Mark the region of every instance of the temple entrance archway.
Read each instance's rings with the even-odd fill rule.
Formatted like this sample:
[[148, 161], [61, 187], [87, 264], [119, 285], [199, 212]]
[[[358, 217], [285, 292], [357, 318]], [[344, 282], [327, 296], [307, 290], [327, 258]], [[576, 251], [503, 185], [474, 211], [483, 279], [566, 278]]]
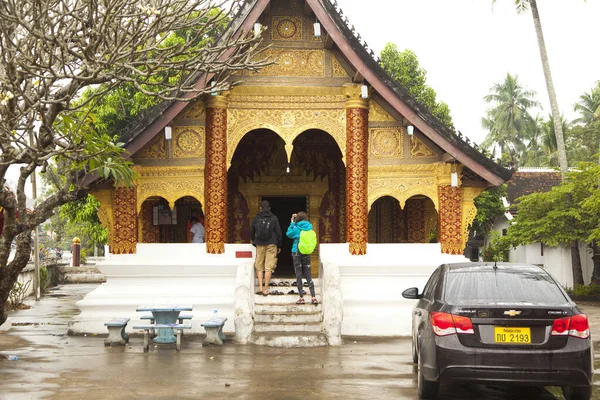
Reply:
[[189, 231], [191, 227], [190, 219], [194, 216], [198, 217], [199, 221], [204, 225], [204, 215], [201, 203], [193, 197], [189, 196], [185, 196], [176, 200], [174, 209], [170, 208], [169, 203], [165, 198], [157, 196], [153, 196], [148, 198], [142, 203], [138, 226], [139, 231], [138, 235], [140, 243], [190, 243], [190, 235]]
[[381, 197], [374, 202], [369, 213], [369, 243], [422, 243], [437, 242], [437, 232], [438, 216], [433, 201], [427, 197], [422, 195], [415, 195], [406, 200], [405, 208], [401, 208], [400, 202], [395, 198], [391, 196], [385, 196]]
[[[250, 223], [257, 213], [259, 204], [262, 199], [274, 200], [271, 209], [280, 219], [280, 223], [284, 236], [292, 213], [305, 210], [321, 243], [343, 242], [345, 229], [345, 169], [339, 147], [333, 137], [324, 131], [314, 129], [305, 131], [294, 140], [292, 153], [289, 162], [283, 139], [272, 130], [258, 129], [249, 132], [241, 139], [234, 152], [228, 175], [228, 188], [229, 206], [228, 237], [231, 242], [246, 243], [250, 242]], [[289, 254], [283, 254], [279, 261], [277, 273], [293, 274], [293, 268]], [[318, 271], [318, 252], [313, 255], [313, 272]], [[282, 251], [288, 253], [291, 249], [291, 241], [288, 250], [286, 246]]]

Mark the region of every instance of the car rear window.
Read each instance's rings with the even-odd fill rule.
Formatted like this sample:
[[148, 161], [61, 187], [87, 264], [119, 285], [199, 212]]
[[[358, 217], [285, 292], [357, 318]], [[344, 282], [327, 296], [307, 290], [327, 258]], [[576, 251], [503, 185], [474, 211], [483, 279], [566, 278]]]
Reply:
[[567, 300], [559, 288], [549, 275], [541, 271], [522, 271], [511, 269], [484, 270], [471, 268], [462, 268], [449, 271], [446, 281], [444, 293], [444, 300], [450, 304], [492, 304], [513, 303], [536, 304], [565, 304]]

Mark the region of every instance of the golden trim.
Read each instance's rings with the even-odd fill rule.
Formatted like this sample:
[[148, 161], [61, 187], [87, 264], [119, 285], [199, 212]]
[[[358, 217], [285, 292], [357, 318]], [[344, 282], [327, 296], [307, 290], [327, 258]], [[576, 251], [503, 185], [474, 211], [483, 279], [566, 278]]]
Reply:
[[475, 218], [477, 213], [477, 209], [473, 200], [480, 195], [485, 189], [481, 187], [470, 187], [462, 186], [462, 213], [461, 217], [462, 219], [461, 223], [462, 231], [462, 244], [463, 252], [467, 242], [471, 225]]
[[173, 209], [177, 200], [186, 196], [191, 196], [200, 202], [204, 207], [204, 165], [192, 166], [147, 167], [137, 165], [132, 168], [140, 175], [140, 179], [137, 189], [137, 207], [138, 213], [141, 213], [143, 202], [147, 199], [154, 196], [163, 198], [169, 202], [169, 206]]

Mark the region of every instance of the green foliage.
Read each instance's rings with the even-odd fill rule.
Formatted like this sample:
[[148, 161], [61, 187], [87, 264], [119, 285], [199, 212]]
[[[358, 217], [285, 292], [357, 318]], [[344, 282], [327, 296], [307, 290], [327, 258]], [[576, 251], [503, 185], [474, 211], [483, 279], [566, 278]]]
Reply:
[[47, 268], [44, 266], [40, 266], [40, 292], [43, 293], [47, 287], [49, 283], [49, 278]]
[[535, 193], [518, 199], [518, 213], [508, 230], [506, 238], [512, 246], [541, 242], [550, 246], [566, 245], [575, 240], [588, 242], [595, 238], [600, 238], [600, 191], [598, 187], [600, 180], [600, 165], [582, 162], [578, 170], [569, 173], [559, 186], [555, 186], [550, 191], [542, 193]]
[[600, 296], [600, 285], [593, 283], [589, 284], [591, 285], [580, 285], [582, 284], [577, 285], [572, 289], [568, 291], [568, 293], [577, 296]]
[[482, 120], [482, 126], [490, 132], [482, 143], [483, 147], [499, 150], [501, 156], [509, 166], [515, 167], [519, 165], [521, 153], [525, 151], [527, 141], [531, 141], [531, 126], [532, 118], [528, 110], [540, 105], [535, 99], [535, 92], [527, 89], [519, 83], [518, 76], [507, 73], [503, 82], [494, 84], [490, 90], [490, 94], [484, 97], [485, 101], [492, 106], [486, 111], [486, 115]]
[[508, 244], [504, 238], [496, 231], [492, 231], [488, 239], [488, 244], [484, 247], [483, 254], [483, 261], [490, 262], [503, 262], [508, 261], [508, 252], [509, 248]]
[[471, 230], [476, 232], [479, 234], [487, 235], [490, 231], [497, 217], [503, 215], [506, 211], [503, 200], [507, 195], [507, 184], [487, 190], [481, 193], [474, 201], [477, 209], [477, 213], [471, 226]]
[[442, 123], [453, 130], [453, 124], [448, 105], [445, 103], [436, 101], [436, 93], [432, 88], [426, 85], [426, 71], [419, 64], [418, 58], [414, 52], [408, 49], [402, 52], [399, 52], [396, 45], [388, 42], [380, 54], [380, 63], [384, 70], [389, 73], [396, 82], [408, 90], [409, 94], [422, 104]]

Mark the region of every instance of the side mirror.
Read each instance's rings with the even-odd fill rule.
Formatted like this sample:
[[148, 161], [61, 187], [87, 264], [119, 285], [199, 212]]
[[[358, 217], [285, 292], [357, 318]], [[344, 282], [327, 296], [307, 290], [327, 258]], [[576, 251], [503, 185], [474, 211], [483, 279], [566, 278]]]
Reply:
[[418, 292], [418, 288], [416, 287], [412, 287], [403, 291], [402, 296], [407, 299], [418, 299], [421, 297]]

